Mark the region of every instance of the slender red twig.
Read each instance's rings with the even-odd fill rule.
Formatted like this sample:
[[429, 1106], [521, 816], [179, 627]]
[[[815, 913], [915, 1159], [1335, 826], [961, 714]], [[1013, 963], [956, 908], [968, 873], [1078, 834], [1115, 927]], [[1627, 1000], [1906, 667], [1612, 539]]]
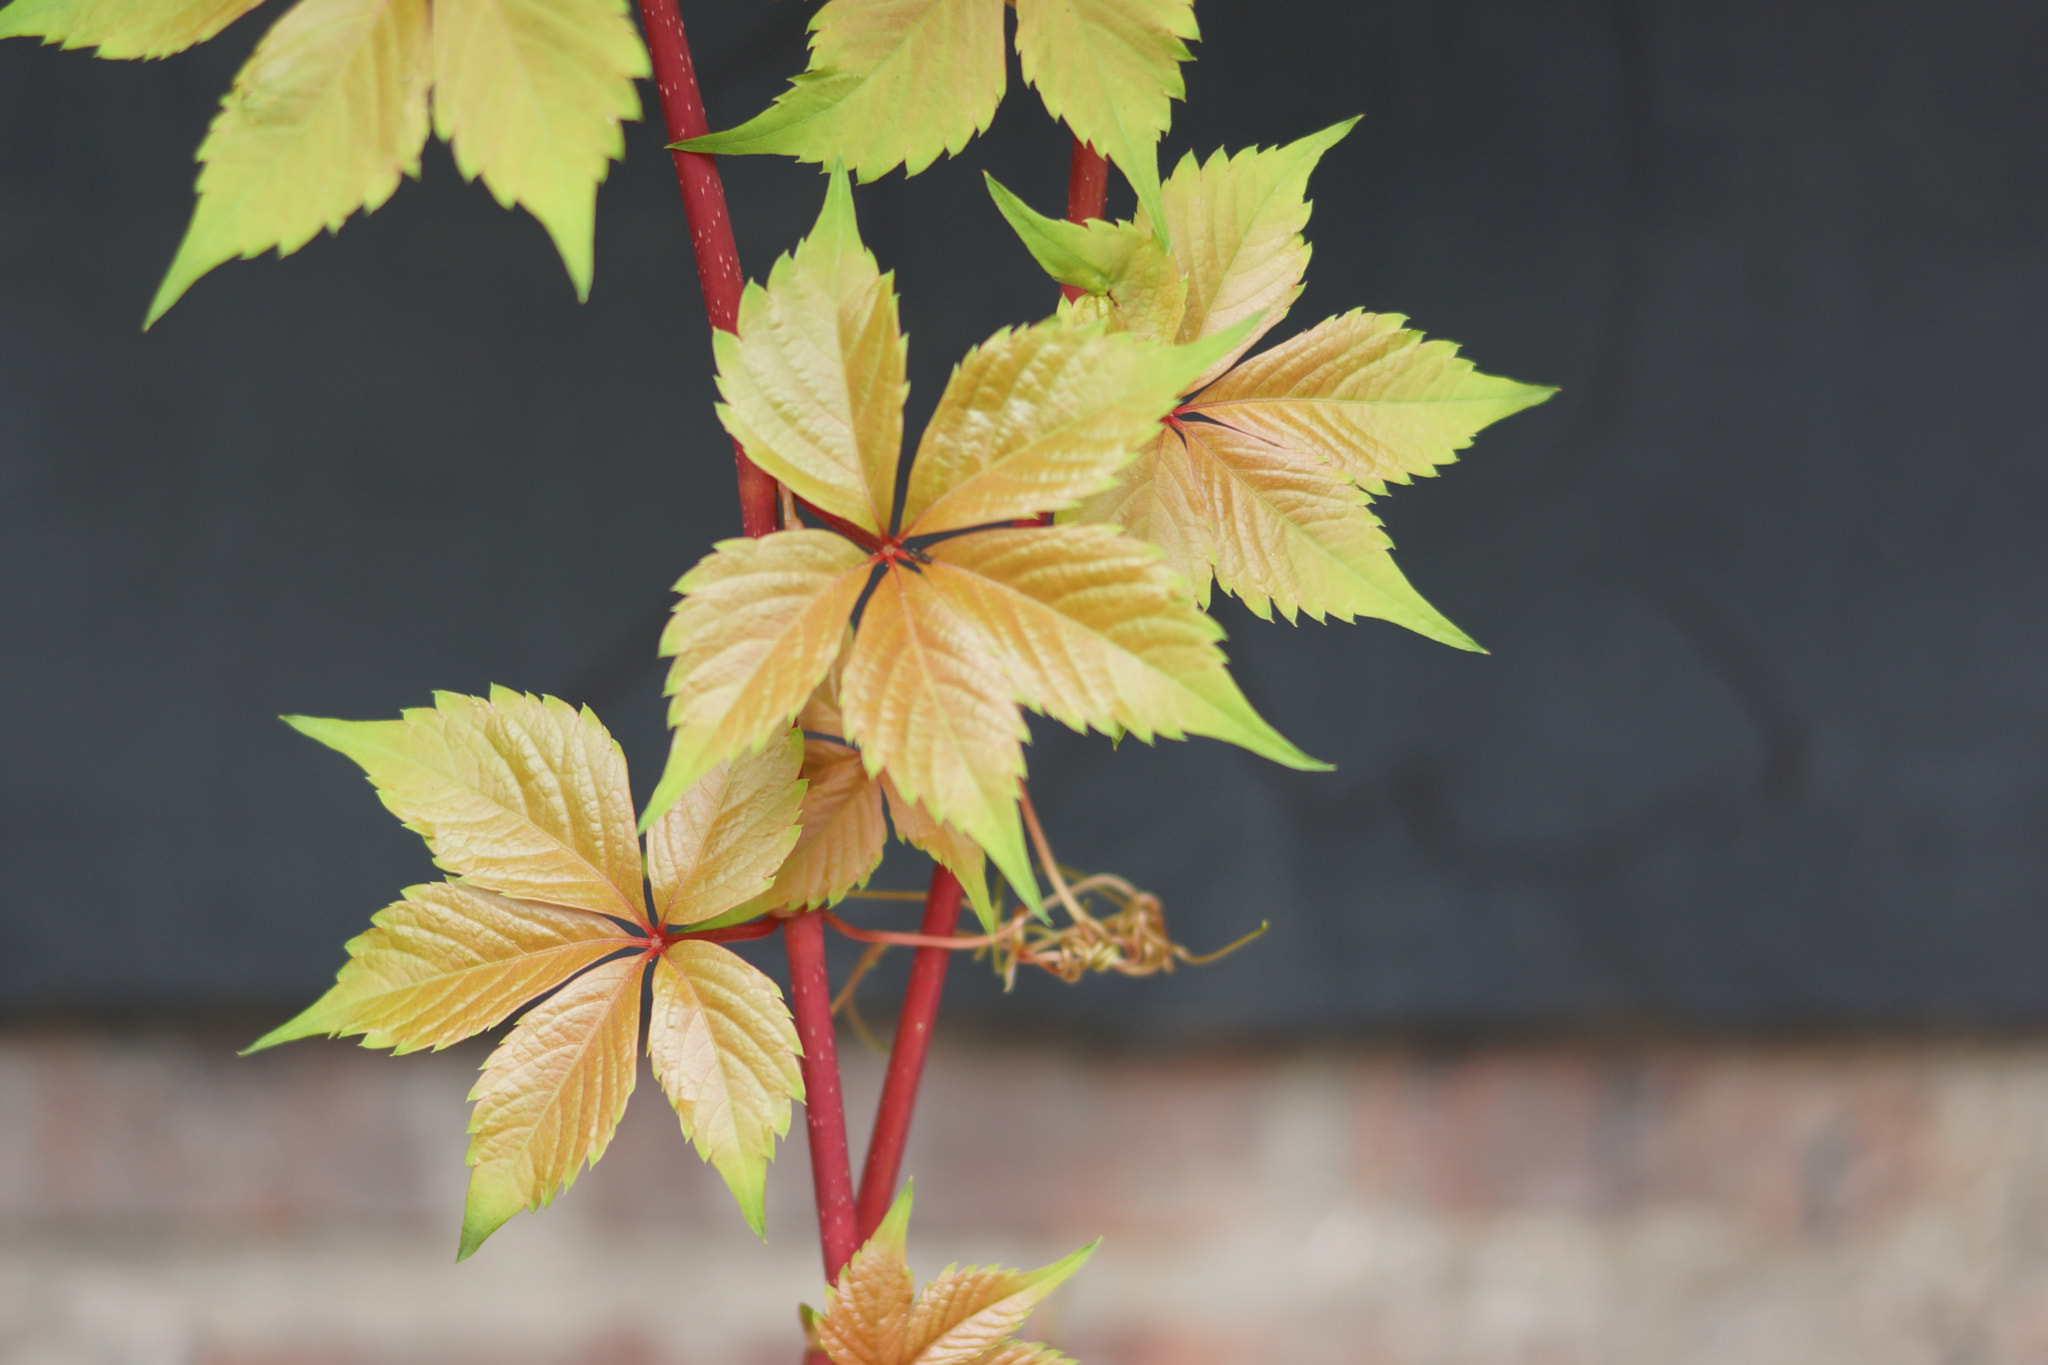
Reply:
[[[814, 914], [787, 921], [783, 934], [791, 969], [793, 1011], [803, 1049], [801, 1063], [806, 1091], [806, 1118], [827, 1278], [835, 1278], [855, 1248], [854, 1197], [823, 947], [823, 925]], [[672, 150], [708, 317], [713, 327], [733, 332], [744, 285], [715, 157]], [[677, 0], [638, 0], [669, 138], [679, 142], [710, 131]], [[757, 538], [777, 529], [779, 486], [748, 459], [737, 441], [734, 445], [744, 534]]]
[[[857, 1209], [860, 1240], [864, 1242], [882, 1222], [893, 1200], [920, 1084], [952, 951], [944, 948], [920, 947], [915, 954], [890, 1054], [859, 1190]], [[950, 938], [958, 921], [963, 889], [956, 877], [941, 865], [932, 873], [919, 934], [938, 939]]]
[[[709, 320], [714, 329], [736, 331], [737, 314], [744, 284], [715, 156], [677, 150], [672, 153]], [[639, 0], [639, 7], [670, 142], [678, 142], [710, 132], [677, 0]], [[777, 528], [777, 487], [774, 480], [752, 463], [736, 441], [734, 445], [744, 534], [757, 538]]]
[[[1067, 218], [1069, 222], [1080, 223], [1103, 217], [1106, 205], [1108, 165], [1105, 158], [1076, 135], [1072, 144]], [[1062, 296], [1070, 301], [1082, 292], [1077, 286], [1062, 286]]]
[[784, 938], [791, 970], [793, 1014], [803, 1052], [806, 1116], [822, 1248], [828, 1280], [835, 1279], [858, 1245], [854, 1200], [824, 949], [824, 922], [814, 911], [784, 921]]

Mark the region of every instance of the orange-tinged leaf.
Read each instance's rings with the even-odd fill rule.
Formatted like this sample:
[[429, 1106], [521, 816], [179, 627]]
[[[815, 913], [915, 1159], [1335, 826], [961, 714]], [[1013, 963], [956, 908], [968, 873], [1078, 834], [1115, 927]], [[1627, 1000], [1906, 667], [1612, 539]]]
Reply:
[[1179, 437], [1163, 427], [1135, 461], [1125, 467], [1114, 486], [1059, 517], [1062, 524], [1109, 524], [1159, 549], [1165, 566], [1178, 575], [1199, 606], [1207, 607], [1212, 577], [1210, 532], [1205, 523], [1207, 508]]
[[17, 0], [0, 11], [0, 37], [35, 36], [68, 49], [98, 47], [97, 56], [109, 59], [162, 58], [207, 40], [260, 4], [262, 0]]
[[[1187, 155], [1162, 187], [1166, 236], [1186, 282], [1185, 308], [1178, 339], [1185, 343], [1250, 322], [1253, 328], [1205, 373], [1204, 381], [1218, 375], [1283, 317], [1299, 293], [1311, 250], [1300, 234], [1311, 209], [1305, 196], [1308, 176], [1322, 155], [1358, 121], [1354, 118], [1277, 149], [1246, 149], [1230, 157], [1219, 150], [1204, 164]], [[1138, 223], [1150, 226], [1142, 205]]]
[[1152, 548], [1107, 526], [1069, 526], [972, 532], [932, 546], [926, 580], [992, 642], [1017, 698], [1076, 729], [1129, 732], [1142, 740], [1198, 734], [1227, 740], [1288, 766], [1307, 769], [1326, 767], [1299, 751], [1259, 717], [1231, 679], [1220, 647], [1221, 628], [1197, 608]]
[[998, 1267], [949, 1268], [917, 1292], [903, 1250], [913, 1193], [907, 1186], [872, 1238], [854, 1256], [828, 1293], [825, 1311], [809, 1319], [814, 1338], [838, 1365], [1049, 1365], [1064, 1358], [1044, 1348], [1008, 1340], [1035, 1307], [1088, 1260], [1097, 1244], [1089, 1245], [1051, 1265], [1027, 1273]]
[[544, 225], [562, 257], [579, 298], [587, 297], [591, 281], [596, 195], [611, 160], [625, 152], [621, 121], [639, 118], [640, 102], [633, 78], [651, 75], [650, 61], [624, 0], [433, 0], [434, 125], [448, 142], [465, 179], [481, 178], [501, 206], [522, 205]]
[[970, 352], [953, 373], [920, 443], [904, 505], [905, 534], [918, 535], [1007, 521], [1061, 509], [1112, 484], [1115, 473], [1139, 451], [1191, 381], [1206, 368], [1221, 346], [1161, 347], [1093, 325], [1072, 325], [1057, 320], [999, 333]]
[[870, 576], [868, 555], [831, 531], [798, 530], [723, 542], [675, 585], [684, 595], [664, 633], [660, 649], [674, 658], [667, 684], [672, 742], [668, 765], [642, 819], [649, 824], [714, 764], [758, 749], [784, 732], [838, 656], [847, 622]]
[[867, 601], [842, 682], [841, 700], [849, 738], [860, 746], [869, 772], [888, 771], [902, 794], [978, 842], [1029, 905], [1039, 900], [1024, 846], [1016, 804], [1018, 780], [1024, 768], [1020, 744], [1027, 731], [990, 649], [990, 642], [920, 575], [892, 565]]
[[1365, 487], [1432, 474], [1487, 425], [1548, 398], [1556, 390], [1480, 373], [1452, 342], [1424, 340], [1420, 332], [1404, 328], [1404, 317], [1353, 311], [1334, 318], [1237, 366], [1190, 402], [1189, 409], [1287, 449], [1307, 453]]
[[1479, 647], [1417, 594], [1393, 562], [1390, 541], [1367, 506], [1367, 496], [1322, 462], [1226, 427], [1190, 422], [1182, 430], [1188, 467], [1201, 494], [1205, 515], [1200, 524], [1207, 533], [1218, 583], [1264, 619], [1276, 607], [1290, 622], [1300, 610], [1319, 620], [1328, 615], [1347, 621], [1362, 615], [1389, 620], [1444, 643], [1474, 651]]
[[699, 923], [744, 903], [768, 889], [799, 836], [799, 812], [804, 792], [801, 776], [804, 743], [793, 730], [782, 745], [767, 745], [760, 753], [720, 763], [690, 786], [647, 833], [647, 857], [656, 923], [671, 927]]
[[890, 816], [898, 837], [932, 857], [959, 880], [986, 931], [994, 932], [996, 905], [989, 889], [985, 855], [979, 845], [955, 828], [933, 817], [920, 803], [906, 799], [885, 770], [880, 777]]
[[640, 857], [623, 754], [593, 714], [555, 700], [494, 688], [489, 700], [438, 692], [435, 707], [409, 709], [396, 721], [357, 722], [286, 716], [293, 728], [344, 753], [364, 768], [388, 808], [427, 841], [439, 866], [480, 887], [513, 897], [584, 909], [646, 924]]
[[483, 1076], [469, 1097], [475, 1101], [468, 1158], [471, 1174], [458, 1259], [466, 1259], [494, 1231], [522, 1208], [539, 1209], [572, 1183], [586, 1161], [594, 1165], [607, 1146], [635, 1083], [643, 963], [629, 956], [594, 967], [527, 1013], [485, 1064]]
[[498, 1024], [516, 1010], [602, 958], [636, 942], [603, 916], [508, 898], [455, 882], [409, 887], [402, 900], [373, 916], [372, 929], [346, 945], [350, 956], [333, 987], [305, 1012], [256, 1041], [247, 1052], [314, 1035], [364, 1035], [363, 1045], [406, 1052], [428, 1047], [440, 1049]]
[[891, 276], [884, 275], [859, 238], [846, 174], [834, 172], [818, 222], [793, 253], [777, 259], [765, 286], [749, 282], [741, 300], [736, 333], [714, 332], [722, 422], [755, 463], [813, 505], [875, 533], [889, 530], [902, 437], [906, 353]]
[[719, 1170], [757, 1234], [762, 1234], [766, 1170], [777, 1139], [787, 1134], [792, 1099], [803, 1098], [798, 1038], [780, 990], [775, 983], [729, 950], [713, 943], [686, 940], [672, 945], [655, 961], [648, 1044], [656, 1076], [701, 1155]]
[[864, 885], [882, 859], [888, 835], [881, 789], [865, 769], [858, 751], [830, 739], [805, 739], [803, 771], [807, 785], [802, 802], [802, 829], [794, 850], [782, 866], [761, 905], [766, 910], [815, 908], [835, 904], [851, 889]]

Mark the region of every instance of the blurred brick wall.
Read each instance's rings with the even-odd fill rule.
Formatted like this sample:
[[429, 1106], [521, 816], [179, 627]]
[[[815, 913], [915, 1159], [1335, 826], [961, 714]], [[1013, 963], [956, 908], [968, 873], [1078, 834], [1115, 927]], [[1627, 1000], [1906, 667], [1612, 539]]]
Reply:
[[[1097, 1260], [1041, 1313], [1034, 1330], [1094, 1365], [1864, 1365], [2048, 1361], [2048, 1042], [1787, 1045], [1671, 1043], [1272, 1050], [1213, 1058], [958, 1044], [937, 1053], [910, 1165], [920, 1192], [912, 1257], [926, 1274], [955, 1259], [1034, 1264], [1106, 1233]], [[753, 1240], [645, 1081], [609, 1154], [554, 1208], [516, 1219], [469, 1264], [454, 1266], [466, 1094], [480, 1051], [394, 1059], [324, 1042], [238, 1060], [225, 1036], [20, 1032], [0, 1037], [0, 1361], [7, 1365], [795, 1364], [793, 1303], [819, 1296], [800, 1122], [771, 1182], [768, 1245]], [[850, 1046], [850, 1089], [871, 1095], [878, 1067]]]

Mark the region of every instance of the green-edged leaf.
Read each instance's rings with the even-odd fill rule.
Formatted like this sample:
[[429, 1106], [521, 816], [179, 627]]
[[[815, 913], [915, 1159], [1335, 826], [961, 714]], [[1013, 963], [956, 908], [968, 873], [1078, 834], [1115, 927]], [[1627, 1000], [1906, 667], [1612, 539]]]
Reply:
[[667, 684], [672, 743], [668, 765], [642, 819], [650, 827], [691, 784], [718, 763], [756, 750], [785, 731], [838, 655], [848, 620], [870, 576], [867, 554], [834, 533], [814, 529], [724, 541], [675, 585], [684, 596], [662, 637], [661, 652], [674, 658]]
[[808, 1316], [807, 1325], [818, 1344], [839, 1365], [1054, 1365], [1065, 1358], [1044, 1348], [1008, 1340], [1031, 1311], [1088, 1260], [1099, 1243], [1092, 1243], [1053, 1264], [1028, 1273], [996, 1267], [949, 1267], [917, 1293], [905, 1257], [905, 1236], [913, 1198], [908, 1185], [869, 1241], [854, 1255], [827, 1294], [825, 1311]]
[[763, 1232], [765, 1177], [776, 1139], [787, 1134], [792, 1100], [805, 1094], [796, 1057], [801, 1049], [789, 1012], [775, 983], [729, 950], [713, 943], [687, 940], [673, 944], [655, 962], [648, 1042], [655, 1074], [701, 1156], [720, 1171], [757, 1236]]
[[882, 577], [865, 606], [842, 682], [841, 702], [849, 738], [860, 745], [869, 773], [887, 770], [902, 794], [974, 840], [987, 852], [1027, 905], [1039, 901], [1017, 812], [1017, 783], [1024, 770], [1021, 745], [1026, 729], [985, 638], [919, 575], [893, 565]]
[[1188, 478], [1199, 489], [1217, 582], [1264, 619], [1276, 608], [1291, 622], [1300, 610], [1319, 620], [1328, 615], [1347, 621], [1361, 615], [1388, 620], [1455, 647], [1477, 651], [1479, 646], [1426, 602], [1409, 584], [1391, 558], [1391, 542], [1367, 506], [1367, 496], [1322, 462], [1225, 427], [1192, 422], [1183, 427]]
[[1024, 703], [1074, 728], [1130, 733], [1143, 741], [1197, 734], [1223, 739], [1290, 767], [1324, 770], [1259, 717], [1231, 679], [1218, 643], [1222, 629], [1196, 607], [1152, 548], [1105, 526], [1063, 527], [976, 531], [933, 546], [925, 580], [993, 643], [1014, 693]]
[[399, 720], [357, 722], [286, 716], [292, 726], [362, 765], [386, 806], [427, 841], [439, 866], [480, 887], [506, 895], [646, 922], [640, 857], [623, 754], [593, 714], [561, 702], [494, 688], [489, 700], [437, 692], [435, 708], [408, 709]]
[[431, 75], [427, 0], [300, 0], [267, 32], [237, 76], [199, 151], [198, 201], [191, 224], [146, 316], [149, 327], [201, 276], [228, 259], [253, 257], [274, 246], [282, 256], [297, 250], [323, 228], [336, 231], [353, 211], [374, 211], [394, 193], [402, 175], [417, 175], [427, 129], [427, 93]]
[[0, 37], [33, 36], [68, 49], [97, 47], [97, 56], [108, 59], [162, 58], [210, 39], [263, 0], [16, 0], [0, 11]]
[[249, 1052], [304, 1037], [364, 1035], [363, 1045], [405, 1053], [429, 1047], [437, 1050], [498, 1024], [522, 1006], [607, 955], [633, 944], [611, 920], [593, 914], [507, 898], [455, 882], [408, 887], [402, 900], [373, 916], [371, 930], [347, 943], [350, 960], [340, 971], [336, 985], [303, 1013], [251, 1044]]
[[920, 442], [904, 505], [905, 535], [921, 535], [1017, 519], [1066, 507], [1113, 484], [1116, 472], [1142, 448], [1191, 378], [1202, 370], [1223, 344], [1219, 338], [1186, 348], [1155, 346], [1095, 325], [1074, 326], [1055, 320], [1020, 329], [1004, 329], [970, 352], [955, 369]]
[[647, 54], [623, 0], [433, 0], [434, 129], [451, 144], [458, 168], [467, 180], [480, 176], [501, 206], [523, 205], [542, 223], [557, 247], [580, 299], [588, 297], [591, 278], [596, 193], [612, 159], [624, 155], [621, 121], [640, 117], [640, 100], [632, 80], [651, 74]]
[[623, 958], [595, 967], [528, 1012], [486, 1062], [483, 1076], [469, 1096], [475, 1102], [467, 1160], [472, 1167], [458, 1259], [467, 1259], [490, 1234], [521, 1209], [543, 1207], [574, 1180], [581, 1166], [601, 1158], [635, 1084], [642, 969], [638, 958]]
[[1132, 223], [1094, 219], [1077, 224], [1039, 214], [991, 177], [985, 177], [997, 206], [1034, 258], [1057, 282], [1111, 299], [1117, 323], [1145, 340], [1172, 344], [1178, 337], [1188, 286], [1174, 257], [1149, 231]]
[[736, 334], [714, 332], [722, 422], [754, 462], [812, 504], [872, 532], [888, 531], [902, 438], [906, 344], [899, 328], [893, 276], [883, 275], [859, 238], [846, 175], [834, 172], [817, 225], [792, 253], [776, 260], [766, 286], [748, 284], [740, 305]]
[[[1253, 328], [1201, 378], [1211, 380], [1283, 318], [1299, 292], [1311, 250], [1300, 234], [1311, 209], [1305, 197], [1308, 177], [1322, 155], [1356, 123], [1355, 117], [1275, 150], [1247, 149], [1229, 157], [1219, 150], [1204, 164], [1187, 155], [1161, 188], [1167, 237], [1187, 284], [1185, 310], [1177, 339], [1186, 343], [1249, 322]], [[1139, 223], [1149, 227], [1149, 207], [1140, 205]]]
[[844, 744], [824, 739], [804, 740], [804, 774], [807, 784], [802, 803], [802, 834], [761, 905], [768, 910], [816, 908], [835, 904], [850, 890], [865, 884], [882, 859], [888, 835], [881, 790], [863, 767], [859, 753]]
[[988, 883], [985, 854], [977, 844], [953, 827], [935, 819], [922, 805], [904, 797], [885, 770], [880, 779], [897, 836], [922, 851], [949, 870], [959, 880], [986, 932], [995, 930], [996, 905]]
[[717, 154], [773, 153], [827, 165], [839, 160], [865, 183], [902, 164], [911, 176], [925, 169], [940, 153], [957, 154], [971, 138], [988, 127], [1006, 85], [1003, 6], [996, 0], [829, 0], [813, 18], [809, 67], [772, 106], [741, 126], [678, 144], [688, 150]]
[[1424, 341], [1422, 333], [1403, 328], [1404, 317], [1355, 311], [1328, 319], [1307, 332], [1246, 361], [1198, 395], [1188, 408], [1280, 447], [1314, 456], [1368, 489], [1386, 481], [1405, 482], [1450, 461], [1485, 426], [1545, 400], [1556, 390], [1480, 373], [1448, 341]]
[[693, 783], [647, 832], [647, 858], [655, 923], [667, 926], [691, 925], [717, 916], [767, 891], [799, 837], [799, 812], [805, 789], [801, 777], [803, 748], [801, 736], [792, 730], [782, 746], [768, 745], [760, 753], [720, 763]]
[[1118, 166], [1158, 225], [1162, 221], [1155, 144], [1171, 123], [1171, 100], [1185, 97], [1179, 63], [1191, 57], [1185, 42], [1199, 37], [1191, 0], [1017, 0], [1016, 43], [1025, 80], [1039, 90], [1049, 112]]

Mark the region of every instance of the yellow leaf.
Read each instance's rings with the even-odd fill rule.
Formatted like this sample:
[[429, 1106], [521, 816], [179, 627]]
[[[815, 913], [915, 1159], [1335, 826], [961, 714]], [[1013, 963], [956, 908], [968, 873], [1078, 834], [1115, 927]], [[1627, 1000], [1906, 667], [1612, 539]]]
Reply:
[[1016, 802], [1017, 784], [1024, 768], [1020, 742], [1027, 732], [986, 638], [921, 576], [894, 565], [883, 576], [866, 604], [843, 679], [841, 700], [849, 738], [860, 746], [869, 773], [887, 770], [903, 795], [963, 832], [986, 851], [1027, 904], [1037, 904], [1038, 895], [1025, 850]]
[[828, 165], [839, 160], [865, 183], [902, 164], [910, 176], [926, 168], [940, 153], [957, 154], [976, 133], [987, 129], [1006, 86], [1003, 6], [999, 0], [829, 0], [813, 18], [809, 67], [770, 108], [741, 126], [679, 144], [693, 151], [715, 154], [774, 153]]
[[719, 1170], [757, 1234], [762, 1234], [765, 1177], [776, 1139], [788, 1133], [791, 1100], [803, 1098], [798, 1037], [778, 986], [726, 948], [712, 943], [688, 940], [673, 944], [655, 961], [648, 1044], [656, 1076], [701, 1156]]
[[1184, 388], [1207, 364], [1218, 347], [1159, 347], [1094, 326], [1072, 326], [1057, 320], [997, 334], [970, 352], [953, 373], [919, 445], [904, 506], [905, 535], [921, 535], [1022, 518], [1065, 507], [1106, 487], [1153, 434]]
[[757, 754], [720, 763], [692, 784], [647, 832], [647, 859], [657, 924], [679, 927], [707, 920], [754, 898], [770, 888], [799, 836], [799, 812], [804, 793], [801, 775], [804, 747], [800, 736], [793, 730], [783, 745], [769, 745]]
[[960, 882], [986, 931], [994, 932], [996, 907], [989, 888], [986, 867], [986, 856], [980, 847], [954, 827], [934, 818], [922, 805], [904, 797], [886, 771], [879, 776], [897, 837], [926, 853], [951, 872]]
[[623, 0], [433, 0], [434, 128], [450, 145], [464, 178], [481, 177], [501, 206], [523, 205], [542, 223], [558, 248], [580, 300], [587, 297], [591, 278], [596, 193], [612, 159], [624, 155], [621, 121], [640, 117], [640, 100], [632, 79], [650, 75], [649, 59]]
[[237, 76], [199, 151], [198, 205], [181, 246], [148, 312], [145, 327], [152, 324], [201, 276], [228, 259], [252, 257], [274, 246], [281, 256], [297, 250], [323, 228], [333, 231], [355, 210], [373, 211], [391, 196], [403, 175], [416, 175], [426, 135], [430, 40], [426, 0], [301, 0], [267, 32]]
[[529, 1012], [486, 1062], [483, 1076], [469, 1097], [475, 1101], [468, 1161], [472, 1168], [458, 1260], [467, 1258], [495, 1230], [522, 1208], [539, 1209], [573, 1181], [586, 1160], [593, 1165], [602, 1155], [634, 1086], [643, 970], [641, 959], [628, 957], [594, 967]]
[[847, 177], [834, 172], [818, 222], [793, 253], [777, 259], [766, 286], [748, 283], [740, 305], [736, 333], [714, 332], [722, 422], [754, 462], [812, 504], [872, 532], [888, 531], [901, 446], [906, 354], [892, 282], [859, 240]]
[[[1253, 328], [1203, 375], [1201, 383], [1214, 378], [1283, 318], [1299, 292], [1311, 250], [1300, 234], [1311, 209], [1305, 197], [1308, 177], [1322, 154], [1356, 124], [1355, 117], [1277, 149], [1247, 149], [1229, 157], [1219, 150], [1204, 164], [1187, 155], [1161, 188], [1166, 236], [1186, 282], [1185, 308], [1178, 337], [1184, 344], [1249, 322]], [[1141, 205], [1139, 225], [1150, 226], [1146, 209]]]
[[857, 751], [832, 740], [805, 739], [803, 771], [807, 784], [802, 803], [802, 830], [793, 852], [783, 865], [762, 904], [764, 910], [813, 908], [834, 905], [851, 889], [865, 884], [882, 859], [888, 833], [880, 789], [864, 768]]
[[646, 924], [639, 851], [623, 754], [593, 714], [555, 700], [494, 688], [489, 700], [446, 693], [436, 694], [436, 707], [406, 710], [398, 721], [355, 722], [286, 716], [295, 729], [346, 754], [364, 768], [388, 808], [427, 841], [438, 865], [481, 887], [514, 897], [583, 909]]
[[868, 554], [834, 533], [799, 529], [721, 543], [675, 585], [684, 596], [662, 637], [661, 652], [674, 658], [667, 685], [672, 744], [667, 768], [643, 818], [649, 824], [713, 765], [756, 750], [787, 728], [838, 655], [847, 621], [870, 576]]
[[1186, 95], [1179, 64], [1190, 57], [1185, 41], [1199, 37], [1191, 0], [1015, 0], [1017, 15], [1016, 43], [1024, 79], [1038, 89], [1050, 114], [1115, 163], [1134, 187], [1141, 204], [1152, 208], [1154, 224], [1161, 220], [1155, 144], [1171, 123], [1170, 101]]
[[1179, 437], [1163, 427], [1135, 461], [1125, 467], [1114, 486], [1059, 517], [1063, 524], [1106, 524], [1119, 527], [1127, 534], [1152, 545], [1162, 553], [1162, 563], [1179, 577], [1198, 605], [1206, 608], [1210, 597], [1212, 536], [1206, 521], [1208, 512]]
[[1184, 429], [1187, 460], [1205, 501], [1217, 581], [1263, 619], [1276, 607], [1290, 622], [1300, 610], [1319, 620], [1328, 614], [1347, 621], [1361, 615], [1389, 620], [1454, 647], [1475, 650], [1479, 647], [1417, 594], [1391, 559], [1391, 543], [1368, 508], [1366, 496], [1321, 462], [1224, 427], [1190, 422]]
[[1218, 643], [1222, 630], [1194, 605], [1152, 548], [1107, 526], [1065, 527], [976, 531], [932, 546], [925, 581], [992, 643], [1013, 691], [1022, 702], [1076, 729], [1128, 732], [1142, 740], [1198, 734], [1224, 739], [1293, 768], [1326, 768], [1303, 754], [1259, 717], [1231, 679]]
[[905, 1238], [913, 1195], [907, 1186], [873, 1236], [851, 1259], [827, 1295], [825, 1311], [811, 1319], [817, 1341], [837, 1365], [1051, 1365], [1064, 1359], [1052, 1351], [1008, 1340], [1034, 1308], [1090, 1259], [1096, 1243], [1030, 1273], [995, 1267], [949, 1268], [917, 1292], [905, 1255]]
[[36, 36], [67, 49], [98, 47], [98, 57], [109, 59], [162, 58], [208, 40], [263, 1], [259, 0], [17, 0], [0, 11], [0, 37]]
[[615, 923], [598, 915], [507, 898], [454, 882], [407, 888], [403, 899], [372, 917], [373, 928], [346, 945], [350, 956], [333, 987], [304, 1013], [250, 1045], [251, 1052], [301, 1037], [364, 1035], [363, 1045], [405, 1053], [428, 1047], [438, 1050], [500, 1023], [514, 1011], [610, 953], [635, 943]]
[[1286, 449], [1307, 453], [1365, 487], [1434, 473], [1485, 426], [1548, 398], [1555, 390], [1479, 373], [1450, 341], [1424, 341], [1421, 333], [1403, 328], [1404, 317], [1353, 311], [1334, 318], [1242, 364], [1200, 394], [1188, 408]]

